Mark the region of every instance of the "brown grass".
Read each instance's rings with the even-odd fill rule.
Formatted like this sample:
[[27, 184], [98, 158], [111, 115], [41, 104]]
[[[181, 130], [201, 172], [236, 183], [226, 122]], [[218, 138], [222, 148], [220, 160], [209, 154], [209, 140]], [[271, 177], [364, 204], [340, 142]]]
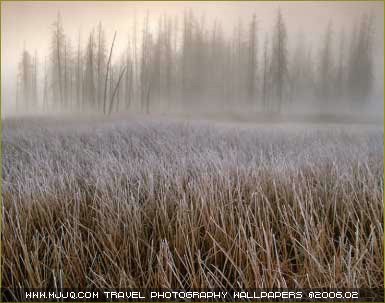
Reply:
[[[383, 287], [383, 218], [382, 133], [368, 131], [364, 134], [318, 130], [292, 135], [282, 129], [279, 134], [239, 130], [236, 137], [231, 130], [211, 130], [208, 134], [198, 135], [199, 128], [168, 125], [159, 131], [159, 125], [136, 125], [137, 134], [133, 127], [124, 125], [120, 130], [124, 139], [107, 138], [108, 130], [96, 139], [91, 132], [55, 135], [49, 133], [34, 140], [27, 134], [5, 132], [3, 159], [2, 287], [171, 287], [175, 288], [298, 287]], [[163, 142], [189, 137], [185, 153]], [[72, 148], [71, 142], [78, 145], [79, 153], [88, 153], [89, 162], [84, 162], [81, 154], [70, 160], [70, 153], [58, 155]], [[262, 163], [251, 156], [264, 152]], [[375, 148], [369, 149], [365, 142], [377, 142]], [[44, 159], [51, 167], [38, 168]], [[95, 146], [103, 142], [105, 154]], [[110, 156], [114, 162], [102, 163]]]

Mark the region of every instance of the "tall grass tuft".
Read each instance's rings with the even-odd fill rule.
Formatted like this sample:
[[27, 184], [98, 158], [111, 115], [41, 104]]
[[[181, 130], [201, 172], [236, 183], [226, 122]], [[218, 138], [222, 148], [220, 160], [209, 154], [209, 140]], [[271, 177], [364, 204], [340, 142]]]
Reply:
[[250, 127], [216, 126], [202, 123], [158, 122], [75, 123], [59, 127], [46, 122], [26, 123], [3, 123], [3, 159], [2, 287], [138, 287], [207, 288], [267, 287], [383, 287], [383, 130], [367, 126], [268, 126]]

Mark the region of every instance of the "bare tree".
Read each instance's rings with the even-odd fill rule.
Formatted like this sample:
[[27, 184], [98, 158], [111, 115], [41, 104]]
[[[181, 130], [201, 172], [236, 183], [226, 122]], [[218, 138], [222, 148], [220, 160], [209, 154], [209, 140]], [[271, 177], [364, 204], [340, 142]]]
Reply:
[[149, 113], [149, 106], [150, 100], [149, 102], [150, 90], [149, 92], [150, 86], [150, 79], [149, 77], [150, 73], [149, 69], [150, 61], [150, 36], [148, 28], [149, 16], [148, 11], [145, 17], [142, 41], [142, 47], [141, 66], [140, 70], [141, 74], [140, 77], [141, 99], [141, 107], [142, 111], [146, 106], [146, 112]]
[[22, 54], [22, 58], [20, 63], [19, 64], [19, 79], [21, 80], [20, 84], [21, 90], [21, 102], [18, 102], [18, 104], [22, 103], [24, 107], [25, 106], [28, 110], [30, 108], [30, 104], [33, 97], [32, 91], [33, 87], [33, 64], [32, 59], [30, 53], [26, 50], [24, 50]]
[[53, 83], [54, 87], [58, 87], [58, 95], [60, 101], [60, 105], [63, 106], [64, 99], [63, 96], [63, 86], [62, 63], [62, 58], [63, 46], [65, 38], [64, 32], [62, 24], [61, 17], [60, 13], [57, 13], [57, 19], [53, 25], [54, 29], [53, 33], [52, 50], [52, 56], [54, 73], [57, 75], [53, 79]]
[[139, 78], [138, 74], [139, 74], [138, 60], [137, 49], [137, 22], [136, 9], [134, 12], [134, 16], [133, 37], [133, 65], [132, 94], [134, 99], [138, 98], [137, 97], [138, 91], [137, 87], [139, 82], [138, 78]]
[[357, 36], [352, 38], [351, 52], [350, 56], [349, 65], [348, 86], [351, 99], [357, 104], [364, 104], [368, 99], [370, 95], [373, 83], [373, 72], [372, 74], [373, 64], [372, 52], [373, 44], [373, 16], [369, 15], [362, 15], [358, 28], [358, 32]]
[[269, 64], [268, 57], [268, 37], [266, 33], [264, 45], [263, 62], [263, 77], [262, 90], [262, 94], [263, 106], [266, 111], [267, 108], [267, 98], [268, 90], [267, 92], [268, 86], [268, 68]]
[[279, 9], [277, 13], [273, 36], [272, 46], [271, 69], [272, 83], [274, 91], [274, 96], [277, 100], [276, 108], [279, 112], [281, 109], [284, 97], [284, 89], [286, 84], [288, 73], [287, 46], [287, 35], [286, 28], [280, 9]]
[[114, 90], [111, 97], [109, 110], [109, 114], [111, 114], [113, 107], [114, 99], [117, 92], [118, 91], [121, 80], [122, 79], [127, 67], [128, 66], [125, 66], [121, 69], [119, 77]]
[[165, 21], [166, 23], [166, 31], [164, 39], [165, 59], [166, 77], [165, 75], [166, 81], [166, 96], [169, 103], [170, 101], [171, 96], [172, 76], [172, 66], [173, 64], [172, 59], [173, 55], [172, 50], [172, 20], [173, 19], [169, 18]]
[[102, 87], [103, 71], [105, 67], [106, 54], [105, 41], [105, 36], [104, 31], [102, 27], [102, 23], [100, 22], [99, 21], [98, 30], [98, 37], [97, 58], [97, 72], [96, 89], [97, 109], [100, 110], [102, 105]]
[[45, 57], [44, 64], [44, 79], [43, 96], [43, 110], [47, 111], [48, 109], [48, 77], [47, 66], [46, 59]]
[[67, 106], [68, 104], [68, 43], [67, 39], [64, 39], [64, 60], [64, 77], [63, 75], [64, 81], [64, 95], [63, 93], [64, 105]]
[[248, 83], [247, 88], [248, 96], [250, 103], [255, 97], [256, 82], [257, 60], [257, 43], [256, 30], [257, 32], [256, 16], [257, 15], [253, 14], [252, 19], [250, 26], [249, 39], [248, 56], [248, 74], [247, 79]]
[[107, 89], [107, 84], [109, 71], [111, 63], [111, 58], [113, 49], [116, 36], [116, 31], [115, 31], [113, 40], [111, 46], [110, 52], [107, 64], [106, 71], [105, 79], [104, 92], [103, 110], [104, 115], [106, 112], [106, 107]]
[[340, 36], [339, 55], [337, 71], [335, 85], [335, 93], [337, 98], [342, 98], [344, 94], [345, 82], [345, 63], [344, 59], [345, 55], [345, 32], [341, 30]]
[[94, 73], [95, 68], [94, 63], [94, 33], [92, 32], [89, 37], [89, 38], [86, 55], [85, 79], [85, 92], [86, 102], [87, 102], [90, 107], [95, 108], [96, 98], [95, 90]]
[[33, 67], [31, 89], [32, 96], [31, 97], [31, 102], [35, 108], [38, 107], [38, 68], [37, 70], [38, 63], [38, 59], [37, 52], [35, 49], [35, 52], [33, 62]]
[[20, 74], [18, 73], [16, 77], [16, 111], [19, 111], [20, 105]]
[[125, 74], [125, 91], [124, 89], [125, 97], [125, 108], [128, 109], [130, 108], [133, 94], [133, 86], [134, 70], [133, 63], [130, 59], [130, 57], [129, 52], [130, 48], [128, 44], [126, 55], [126, 61], [127, 71]]
[[311, 66], [311, 63], [307, 61], [307, 47], [306, 40], [302, 31], [298, 35], [297, 40], [292, 59], [290, 63], [290, 75], [289, 80], [290, 92], [290, 101], [292, 102], [305, 99], [307, 95], [307, 91], [309, 90], [309, 82], [308, 80], [309, 76], [308, 72], [309, 68], [309, 63]]
[[333, 34], [331, 21], [329, 22], [325, 34], [320, 56], [319, 67], [319, 82], [318, 95], [322, 102], [328, 102], [332, 96], [332, 89], [334, 70], [334, 66], [332, 54], [332, 38]]
[[81, 101], [81, 92], [82, 86], [81, 88], [82, 78], [82, 58], [81, 43], [81, 39], [80, 32], [79, 30], [78, 37], [78, 43], [76, 59], [76, 74], [75, 78], [76, 88], [76, 103], [78, 108], [80, 108], [82, 102]]

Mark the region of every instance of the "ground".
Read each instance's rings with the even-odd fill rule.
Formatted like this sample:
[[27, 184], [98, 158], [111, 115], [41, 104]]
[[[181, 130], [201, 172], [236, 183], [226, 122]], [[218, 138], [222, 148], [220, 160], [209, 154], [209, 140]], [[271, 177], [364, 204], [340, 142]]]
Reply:
[[293, 123], [234, 123], [173, 120], [162, 118], [55, 118], [16, 118], [4, 120], [2, 134], [2, 186], [3, 208], [2, 249], [2, 287], [172, 287], [176, 288], [297, 287], [383, 287], [383, 124]]

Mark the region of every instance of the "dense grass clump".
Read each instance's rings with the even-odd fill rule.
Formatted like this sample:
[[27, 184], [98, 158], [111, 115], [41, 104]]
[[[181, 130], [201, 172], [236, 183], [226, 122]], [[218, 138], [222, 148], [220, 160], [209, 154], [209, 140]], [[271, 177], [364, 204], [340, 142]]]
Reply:
[[176, 288], [297, 287], [383, 287], [383, 129], [372, 126], [262, 125], [256, 126], [212, 125], [201, 123], [161, 122], [74, 122], [58, 126], [52, 122], [20, 121], [3, 123], [3, 177], [2, 287], [172, 287]]

